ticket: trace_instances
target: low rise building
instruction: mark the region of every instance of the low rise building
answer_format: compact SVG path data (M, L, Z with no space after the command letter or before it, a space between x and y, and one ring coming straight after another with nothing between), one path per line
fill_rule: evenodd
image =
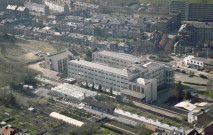
M86 98L83 100L83 104L84 102L86 106L92 109L102 112L110 114L114 114L113 113L116 107L114 105L108 104L104 102L98 101L92 98Z
M29 9L29 11L34 12L36 12L42 14L49 14L49 7L44 5L35 3L27 2L24 4L25 7Z
M208 70L213 71L213 59L207 58L193 57L195 56L190 55L188 57L187 55L184 59L184 64L189 67L197 69L204 69Z

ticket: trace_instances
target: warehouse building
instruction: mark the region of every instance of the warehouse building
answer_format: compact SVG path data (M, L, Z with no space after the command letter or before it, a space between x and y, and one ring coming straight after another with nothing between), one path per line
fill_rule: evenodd
M69 84L65 84L67 83L60 85L51 89L53 92L66 97L78 100L82 100L87 97L92 97L96 95L97 95L97 93L83 88L79 87Z
M99 101L96 100L92 98L85 98L83 101L87 107L88 107L95 110L106 113L110 114L114 114L113 113L116 107L113 105L109 104Z

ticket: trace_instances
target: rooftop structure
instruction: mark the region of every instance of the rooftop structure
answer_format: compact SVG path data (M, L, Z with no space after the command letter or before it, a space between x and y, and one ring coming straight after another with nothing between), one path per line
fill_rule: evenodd
M15 11L17 7L17 5L9 5L5 8L8 10L14 10Z
M95 100L95 99L90 98L86 98L82 101L88 106L90 106L94 109L97 110L97 109L101 111L102 112L107 113L111 113L111 115L116 107L114 105L105 103L100 101Z
M60 114L56 112L52 112L50 115L50 117L52 117L63 121L70 124L74 125L78 127L81 127L84 123L75 119L68 117L64 115Z
M82 100L86 97L92 97L96 95L97 95L97 93L83 88L79 87L69 84L65 83L65 84L60 85L51 89L53 91L60 94L65 96L66 95L68 97L73 98L78 100Z
M196 106L192 104L188 101L185 101L181 102L175 105L175 107L182 108L187 109L185 110L191 111L196 108Z
M156 120L145 118L147 117L140 116L136 114L131 113L126 111L124 111L120 109L116 108L114 112L115 115L122 116L132 119L137 120L137 121L146 123L151 124L160 128L164 129L169 130L169 131L174 130L178 131L183 132L183 129L178 128L173 126L171 126L167 124L161 123L161 122L157 120L155 121Z

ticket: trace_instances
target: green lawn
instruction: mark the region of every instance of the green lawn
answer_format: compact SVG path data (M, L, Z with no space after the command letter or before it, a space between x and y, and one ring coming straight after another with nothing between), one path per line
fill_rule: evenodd
M100 130L101 133L99 134L104 135L119 135L119 134L108 129L101 127Z
M210 91L205 93L203 94L210 97L213 97L213 91Z

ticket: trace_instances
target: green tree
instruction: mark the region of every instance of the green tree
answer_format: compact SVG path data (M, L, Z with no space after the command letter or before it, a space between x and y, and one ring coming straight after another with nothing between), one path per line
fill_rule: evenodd
M94 30L94 35L96 36L100 36L101 34L101 32L99 28L97 26Z
M190 91L186 91L184 95L184 100L189 100L191 98L191 94Z
M98 90L98 92L102 92L102 87L103 86L99 85Z
M180 80L177 85L176 83L175 90L175 95L176 99L181 100L183 98L183 94L182 90L183 90L182 82Z
M86 88L88 89L89 88L88 83L86 80Z
M2 53L5 58L6 56L6 49L5 45L1 45L1 55Z
M110 89L110 95L112 96L113 95L113 91L111 87Z
M92 53L89 48L88 50L87 48L86 56L85 60L88 61L92 61Z
M94 85L94 84L93 82L91 89L91 90L95 90Z

